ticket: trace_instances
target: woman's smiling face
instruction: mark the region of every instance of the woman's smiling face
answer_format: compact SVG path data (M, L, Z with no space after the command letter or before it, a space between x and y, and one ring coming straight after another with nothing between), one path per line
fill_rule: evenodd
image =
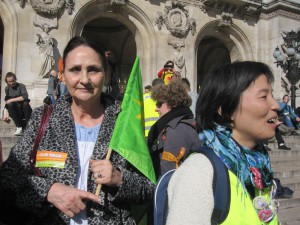
M72 97L76 101L87 103L90 101L94 102L95 99L99 99L100 97L105 80L105 73L102 62L101 58L97 52L91 48L83 45L76 48L69 52L65 60L64 79L66 83L69 92Z
M262 74L242 93L239 104L237 108L232 117L233 123L233 132L232 136L238 143L250 149L257 145L259 141L268 139L272 138L275 134L275 130L277 125L272 122L273 119L277 119L277 111L280 107L273 97L272 92L272 86L268 81L266 76Z

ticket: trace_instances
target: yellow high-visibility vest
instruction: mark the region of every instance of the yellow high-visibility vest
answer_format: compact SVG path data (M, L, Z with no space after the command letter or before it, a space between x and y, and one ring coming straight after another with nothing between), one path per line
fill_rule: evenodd
M155 111L156 107L156 103L151 97L151 92L150 92L143 94L144 102L144 110L145 128L145 137L148 137L148 134L152 125L159 119L159 115L158 112Z
M253 205L252 200L248 194L248 196L244 195L244 191L241 184L237 184L238 180L235 174L228 170L229 175L230 187L230 205L229 212L225 221L221 225L278 225L280 224L277 217L277 213L274 217L270 222L265 223L260 220L255 209ZM264 189L261 194L263 196L270 202L270 189ZM259 189L255 189L255 195L258 196Z

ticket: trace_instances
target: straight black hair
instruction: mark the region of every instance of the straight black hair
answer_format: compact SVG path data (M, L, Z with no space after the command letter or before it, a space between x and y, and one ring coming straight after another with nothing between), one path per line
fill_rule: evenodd
M104 70L105 71L107 71L108 67L106 58L103 50L101 46L97 43L89 40L83 37L77 36L75 36L70 40L64 50L63 55L63 69L65 69L65 61L68 54L74 49L80 46L84 46L92 48L94 51L98 53L99 57L102 62Z
M260 62L244 61L246 62L235 62L231 64L226 64L213 69L204 80L202 84L196 106L196 115L197 129L199 132L206 129L214 130L217 124L224 126L231 129L232 120L231 117L239 105L242 93L262 74L266 76L269 83L274 83L274 76L267 64Z
M166 65L171 64L173 65L170 67L174 68L174 62L171 60L169 60L165 63L164 68L166 68L166 66L169 67Z

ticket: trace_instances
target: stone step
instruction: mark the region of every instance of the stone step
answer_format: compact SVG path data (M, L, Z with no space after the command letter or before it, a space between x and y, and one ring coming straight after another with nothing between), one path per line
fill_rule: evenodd
M2 143L2 147L13 147L17 142L20 138L20 136L10 135L5 137L0 137L0 139Z
M287 142L285 142L286 146L291 148L293 150L298 150L299 152L300 148L300 139L299 141ZM270 148L273 150L276 150L285 151L283 150L278 149L278 144L276 143L269 143L268 146Z
M292 141L290 142L292 142L296 140L299 140L300 136L300 132L298 131L297 130L298 134L299 135L282 135L283 139L288 142Z
M286 186L292 189L292 190L296 191L300 190L300 176L294 176L296 177L281 178L280 181L283 186Z
M285 178L294 177L298 176L300 181L300 166L288 166L290 167L282 166L272 166L272 170L274 173L274 177L278 178L279 179Z
M14 133L16 130L16 128L11 126L12 127L0 127L0 137L4 136L8 134L14 134Z
M282 199L278 199L278 201L280 205L279 210L287 209L289 208L300 207L300 190L295 190L297 191L294 191L293 197L289 199L288 198ZM300 213L297 214L300 216Z
M4 162L8 157L12 147L16 144L20 137L20 136L9 135L6 137L0 136L0 138L2 146L2 158Z
M0 120L0 138L3 137L4 137L10 134L11 135L13 135L16 130L16 128L13 122L7 123L4 122Z
M287 157L289 156L283 157L279 157L275 156L277 157L270 156L271 162L272 167L279 166L286 166L288 167L293 165L294 166L300 166L300 156L295 156Z
M290 145L295 146L293 147L298 148L299 142L300 144L300 135L299 138L298 136L299 140L291 139L289 140L291 141L286 141L286 140L284 141L287 146L290 147ZM278 149L278 143L276 142L272 142L274 143L268 143L268 145L269 147L274 149Z
M298 150L290 149L292 150L286 150L274 149L273 147L272 151L269 151L268 153L271 158L275 157L279 157L294 156L300 156L300 149Z
M300 135L282 135L283 138L285 142L289 143L296 142L297 142L298 139L299 141ZM273 141L270 140L269 143L275 143L276 141L276 139Z
M279 220L282 224L283 225L299 225L300 223L300 216L299 214L300 210L300 206L298 207L287 208L283 209L279 208L278 215Z
M14 127L15 126L12 120L10 121L12 122L7 123L2 120L0 120L0 127Z
M299 221L299 217L296 221L285 223L281 223L281 225L300 225Z

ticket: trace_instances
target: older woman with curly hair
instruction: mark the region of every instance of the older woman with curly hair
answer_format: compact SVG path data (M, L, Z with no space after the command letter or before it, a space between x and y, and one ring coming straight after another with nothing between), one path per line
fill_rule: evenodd
M181 80L173 80L169 85L161 84L153 87L151 97L157 102L155 110L159 113L160 119L151 127L148 138L148 147L152 156L156 174L157 178L158 177L170 170L176 168L186 157L192 147L201 144L197 133L195 129L195 123L192 112L189 107L191 104L191 99L187 93Z

